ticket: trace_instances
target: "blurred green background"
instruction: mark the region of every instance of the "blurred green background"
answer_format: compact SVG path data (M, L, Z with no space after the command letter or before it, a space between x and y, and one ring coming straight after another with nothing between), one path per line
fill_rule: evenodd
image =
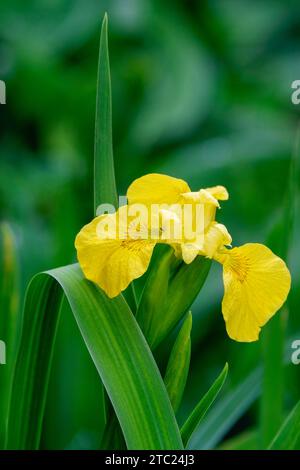
M109 14L109 40L112 77L114 145L116 176L120 194L124 194L133 179L149 172L160 172L186 179L193 189L220 184L229 188L230 200L224 204L217 218L227 226L236 245L251 241L266 242L283 215L285 194L287 190L290 158L294 148L300 107L291 104L291 82L300 78L300 10L298 1L254 0L191 1L175 0L27 0L2 0L0 6L0 78L7 84L7 104L0 107L0 199L1 219L10 223L17 241L22 296L30 277L37 272L75 261L74 238L79 229L93 217L92 174L97 61L101 20L105 11ZM258 447L255 432L259 418L259 365L261 361L261 344L238 344L227 338L221 312L222 287L221 268L214 266L207 282L193 308L193 334L192 367L179 419L183 419L208 388L227 360L230 365L230 375L218 403L220 414L231 402L231 419L217 437L209 439L213 418L211 411L195 446L216 447L234 436L250 432L248 446ZM97 448L102 431L98 379L69 311L65 306L58 336L43 432L43 448ZM293 287L288 303L287 349L288 363L285 369L284 402L287 411L300 398L300 367L290 363L291 339L300 339L300 315L299 223L297 218L288 262L293 276Z

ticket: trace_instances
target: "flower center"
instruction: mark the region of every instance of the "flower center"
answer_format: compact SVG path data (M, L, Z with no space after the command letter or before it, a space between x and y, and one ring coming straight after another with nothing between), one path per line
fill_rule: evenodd
M243 283L247 277L250 267L250 263L248 258L239 254L231 253L229 257L228 264L230 269L235 275L239 281Z
M125 239L127 240L122 240L121 245L122 248L126 248L129 251L133 253L135 253L133 252L139 253L144 246L147 245L147 241L143 240L139 240Z

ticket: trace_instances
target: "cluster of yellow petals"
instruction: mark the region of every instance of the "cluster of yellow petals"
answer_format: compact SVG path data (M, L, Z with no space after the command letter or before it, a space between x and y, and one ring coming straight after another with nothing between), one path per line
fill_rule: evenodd
M191 263L198 255L214 259L223 265L224 297L222 303L222 311L228 335L234 340L248 342L257 340L261 328L280 308L286 300L290 288L291 280L289 271L285 263L263 244L251 243L235 248L230 248L232 240L225 226L216 221L216 212L219 207L219 201L228 200L228 192L222 185L193 192L185 181L162 174L148 174L134 181L127 191L128 206L123 206L115 213L97 217L80 231L75 242L79 262L85 276L103 289L109 297L115 297L121 292L135 279L143 275L148 268L155 244L159 242L169 243L174 249L176 256L180 256L185 263ZM147 236L137 239L128 237L123 239L116 237L115 231L107 229L106 237L99 236L99 222L113 222L110 226L123 225L123 231L128 231L128 207L138 203L149 207L155 204L192 204L195 203L204 204L204 219L203 232L200 237L193 240L153 240Z

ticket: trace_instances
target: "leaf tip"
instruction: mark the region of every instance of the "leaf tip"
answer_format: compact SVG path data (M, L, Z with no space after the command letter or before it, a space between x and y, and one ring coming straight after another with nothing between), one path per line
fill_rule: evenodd
M186 316L184 320L185 327L187 332L189 336L192 328L192 313L190 310L186 315Z
M102 26L105 27L103 26L107 27L108 21L108 14L109 13L105 12L103 17Z

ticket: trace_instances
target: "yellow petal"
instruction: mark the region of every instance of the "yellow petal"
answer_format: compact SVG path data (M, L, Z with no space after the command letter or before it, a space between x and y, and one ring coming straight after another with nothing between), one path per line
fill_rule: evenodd
M110 252L105 263L101 276L98 283L101 288L106 292L109 297L116 297L121 291L125 290L130 283L141 276L147 271L151 258L155 243L144 240L131 240L125 242L116 249Z
M202 215L203 219L202 226L205 230L209 225L209 224L215 220L216 210L219 206L218 200L214 197L207 191L205 189L201 189L201 190L194 192L183 193L180 203L193 208L191 215L192 218L196 219L196 213L197 207L202 209Z
M216 187L207 188L203 190L198 191L203 194L209 195L214 201L217 201L213 204L206 204L205 207L205 225L206 229L208 227L210 223L214 221L216 217L216 208L220 208L220 203L219 205L218 200L227 200L229 196L227 191L225 187L221 186L214 186Z
M128 203L131 204L138 203L147 205L154 204L159 204L163 203L168 204L175 204L180 201L182 193L190 192L190 188L186 182L180 179L161 174L157 174L149 174L135 180L128 189L127 193Z
M275 255L269 248L260 244L250 243L231 250L227 250L216 258L223 266L224 296L222 304L222 310L228 334L231 338L238 341L249 342L257 340L262 326L278 311L285 301L290 289L291 279L289 271L284 261Z
M187 203L199 204L203 204L204 222L204 228L207 229L210 224L215 221L216 213L216 209L221 207L217 199L224 200L228 199L228 194L226 189L222 186L218 186L210 188L204 189L198 190L200 191L185 193L182 196L182 202Z
M202 189L198 190L200 191L183 193L182 196L184 204L185 203L196 203L211 204L216 207L220 207L218 201L211 193L204 189Z
M186 243L181 245L181 254L183 261L187 264L188 264L192 263L199 253L199 247L195 244L190 243Z
M186 241L187 242L181 244L181 256L185 263L190 264L196 257L198 255L204 256L209 258L213 258L216 252L225 245L230 245L232 241L231 237L227 230L225 226L216 222L212 222L209 226L207 231L203 234L199 234L194 240L190 242Z
M155 243L148 240L114 239L112 233L108 234L113 238L101 238L98 226L100 221L102 224L105 217L108 220L116 216L114 213L110 215L97 217L90 223L82 228L76 238L75 243L79 263L86 278L92 281L102 288L109 297L115 297L128 286L130 282L144 274L147 270Z
M210 193L213 197L219 200L227 200L229 199L229 195L227 189L223 186L218 185L218 186L207 188L206 187L206 191Z

